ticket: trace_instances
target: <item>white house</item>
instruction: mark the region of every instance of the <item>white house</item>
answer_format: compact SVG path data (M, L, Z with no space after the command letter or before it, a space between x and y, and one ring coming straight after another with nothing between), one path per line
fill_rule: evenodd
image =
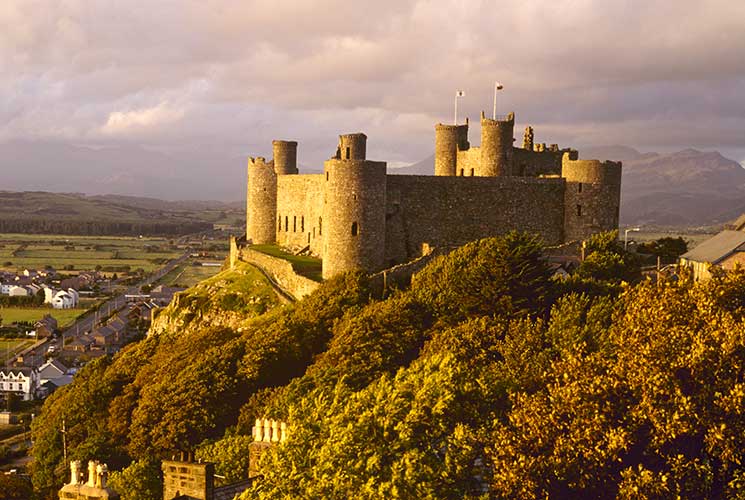
M54 296L51 303L54 309L66 309L73 308L77 306L79 301L79 295L77 291L70 288L71 289L58 291Z
M38 373L35 368L25 367L18 367L16 368L4 368L0 369L0 393L6 397L11 393L16 395L25 401L31 400L35 398L39 387L39 378Z
M55 291L51 288L47 286L43 286L45 297L44 303L47 304L51 304L53 300L55 293Z
M8 295L11 296L29 296L29 290L22 286L13 285L10 289Z
M4 283L0 284L0 294L5 295L9 295L11 288L16 285L9 283Z

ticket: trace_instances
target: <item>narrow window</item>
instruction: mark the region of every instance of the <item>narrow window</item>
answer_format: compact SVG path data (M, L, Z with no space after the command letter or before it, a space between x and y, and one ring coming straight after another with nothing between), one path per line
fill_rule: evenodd
M357 200L357 195L355 194L353 194L353 200L357 201L355 200Z
M329 174L330 173L326 172L326 181L330 180L329 179Z
M582 215L582 206L578 204L576 207L577 215L579 217L583 216Z
M309 232L307 235L307 243L310 244L311 240L311 235Z
M474 168L471 168L470 171L470 176L474 176Z
M285 232L287 232L289 231L288 216L285 216Z
M352 236L356 236L358 233L358 226L357 222L353 222L352 224L351 231Z
M350 159L350 147L346 147L346 159Z
M581 193L582 191L583 186L581 182L579 183L578 184L578 192Z
M312 236L314 240L316 236L316 229L314 226L312 233Z
M318 233L320 237L322 234L322 217L319 217L318 227L319 229Z
M301 216L301 232L304 232L304 216Z
M281 216L282 215L278 216L278 231L281 231L282 227L281 220Z
M296 232L297 230L297 220L296 216L293 216L293 232Z
M460 169L460 176L464 176L464 169Z

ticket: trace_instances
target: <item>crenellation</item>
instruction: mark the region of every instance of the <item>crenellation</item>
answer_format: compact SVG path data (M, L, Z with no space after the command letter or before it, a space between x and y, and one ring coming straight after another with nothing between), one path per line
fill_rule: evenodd
M324 163L324 174L298 175L295 171L297 142L274 141L274 159L268 162L262 157L248 159L247 243L276 243L297 251L307 251L322 258L324 279L348 270L362 269L372 273L422 257L424 249L435 248L444 251L476 239L521 230L538 234L547 245L556 245L586 238L596 232L617 228L620 197L621 163L578 160L578 152L570 148L560 149L558 144L535 143L532 126L525 129L522 148L513 146L515 113L489 120L481 113L481 146L471 148L468 138L468 122L458 125L436 124L435 129L435 176L412 176L386 175L386 163L366 160L366 137L364 133L341 134L334 156Z

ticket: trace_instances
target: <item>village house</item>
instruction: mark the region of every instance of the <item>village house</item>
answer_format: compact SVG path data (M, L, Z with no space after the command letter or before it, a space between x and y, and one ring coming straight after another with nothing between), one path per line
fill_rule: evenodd
M15 285L13 285L9 290L9 291L8 295L12 297L25 297L29 296L29 292L28 289L23 286Z
M39 381L37 369L30 367L8 367L0 369L0 393L5 399L10 394L14 394L25 401L33 400L36 396L39 388Z
M705 280L711 278L711 267L718 267L724 269L733 269L737 266L745 266L745 230L726 230L703 242L693 249L680 257L680 264L691 269L695 280Z
M56 359L51 359L41 366L38 370L39 383L42 388L44 388L47 395L59 388L72 382L73 375L69 373L68 368Z
M58 327L58 323L56 319L47 313L46 315L39 320L34 324L37 339L45 338L53 336L56 331Z
M70 289L58 291L54 296L51 303L53 308L58 309L68 309L73 308L77 306L79 301L79 295L77 291L71 288Z

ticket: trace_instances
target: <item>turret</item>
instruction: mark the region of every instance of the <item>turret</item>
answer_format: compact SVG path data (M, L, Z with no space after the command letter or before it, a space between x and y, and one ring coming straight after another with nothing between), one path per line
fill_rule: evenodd
M246 240L252 244L270 244L276 242L277 214L277 176L273 162L267 163L263 157L249 158L248 163Z
M485 118L483 111L481 117L481 143L480 147L481 153L481 176L505 176L512 175L514 118L514 113L509 113L506 117L496 120Z
M356 133L352 134L340 135L339 145L337 151L337 159L348 160L364 160L366 156L366 144L367 136L363 133Z
M275 140L272 142L273 148L273 160L275 173L278 175L287 175L298 174L297 161L297 147L298 143L294 141Z
M525 129L523 139L523 149L529 151L533 151L534 137L534 132L532 126L527 126Z
M382 268L384 263L386 189L386 163L365 160L366 138L364 134L341 135L336 157L324 162L325 179L324 184L323 227L323 274L324 280L347 270L361 269L368 271L376 271Z
M457 152L469 149L468 136L468 119L464 125L455 125L437 124L435 127L435 175L440 176L455 176L457 171Z
M566 179L565 196L565 241L583 240L595 233L617 229L619 220L619 206L621 183L622 164L618 162L591 160L576 160L576 152L565 152L562 158L562 177Z

